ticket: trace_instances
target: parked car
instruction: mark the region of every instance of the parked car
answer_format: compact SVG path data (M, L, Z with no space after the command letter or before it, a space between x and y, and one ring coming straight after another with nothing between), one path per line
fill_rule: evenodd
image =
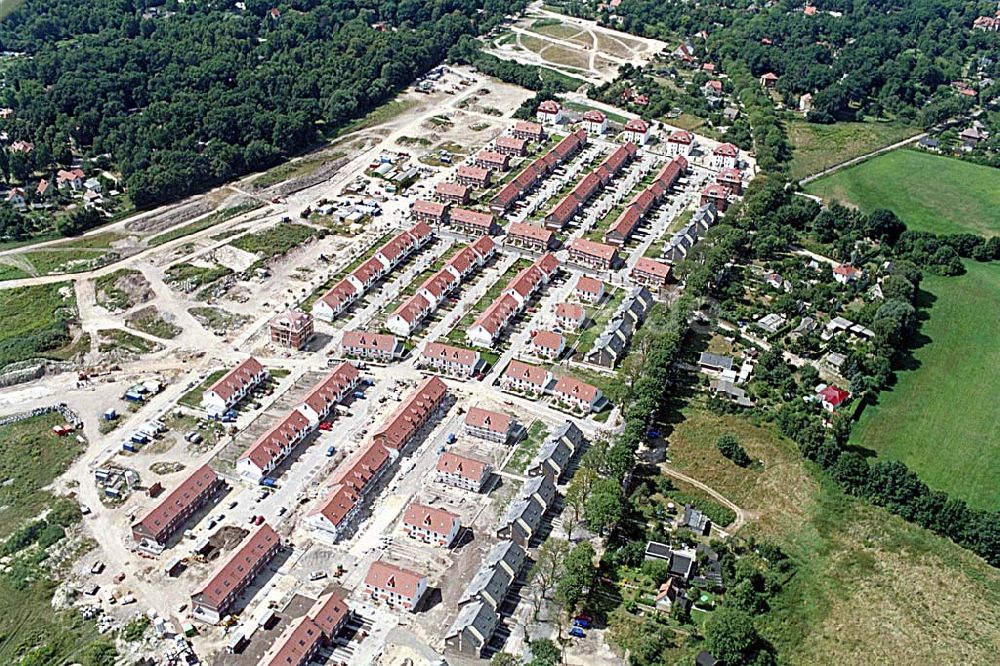
M255 525L259 525L263 524L265 520L263 515L258 515L255 521Z
M586 636L585 632L579 627L574 626L569 632L569 635L576 638L585 638Z

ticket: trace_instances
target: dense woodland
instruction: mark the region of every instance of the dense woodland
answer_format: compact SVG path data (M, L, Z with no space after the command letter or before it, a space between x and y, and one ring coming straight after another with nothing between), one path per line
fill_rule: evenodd
M819 10L813 15L804 14L802 0L783 0L764 10L761 3L735 0L697 4L656 0L628 0L613 10L622 30L675 43L678 38L687 38L708 60L740 62L756 77L770 71L779 75L777 89L789 102L808 92L814 94L813 121L857 120L865 116L890 116L931 126L972 103L956 96L947 86L977 66L979 56L996 56L996 35L970 29L976 16L993 14L996 3L955 0L906 0L859 2L848 0L820 0L810 3ZM567 11L596 16L602 23L615 23L606 10L598 13L578 3L567 4ZM988 63L986 73L998 79L998 63ZM707 40L694 37L701 30L708 31Z
M147 207L205 189L247 171L267 168L384 102L442 60L459 37L487 30L519 5L488 0L452 0L357 2L330 0L298 0L278 5L258 0L247 0L245 12L230 4L130 2L123 0L77 3L66 0L30 0L0 24L0 50L25 53L3 62L6 85L0 93L0 106L15 108L15 116L4 124L12 140L24 139L35 143L26 168L43 169L69 161L68 140L85 155L106 154L123 175L134 204Z

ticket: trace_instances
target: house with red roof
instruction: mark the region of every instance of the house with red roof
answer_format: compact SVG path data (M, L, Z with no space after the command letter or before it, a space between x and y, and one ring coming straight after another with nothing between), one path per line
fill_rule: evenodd
M474 158L474 164L478 167L499 171L506 171L509 167L509 156L501 152L485 149L478 152Z
M669 280L671 269L670 264L658 261L645 257L640 257L630 272L631 279L638 284L648 287L654 290L659 290L666 286Z
M471 165L463 164L458 166L456 173L456 182L462 185L481 189L485 189L490 185L491 179L491 173L489 169L478 165Z
M435 187L434 193L436 198L444 202L462 205L468 203L470 196L469 187L460 183L448 182L440 182Z
M642 146L646 145L651 135L652 125L640 118L635 118L627 121L624 126L624 132L623 136L625 141Z
M442 373L464 379L470 378L478 371L482 364L480 353L476 351L436 342L430 342L425 344L418 361L419 367L432 369Z
M223 479L217 475L212 468L205 464L195 470L138 521L132 525L132 538L138 550L153 556L159 555L165 548L170 538L180 530L191 516L210 501L225 485Z
M515 423L511 417L504 413L477 407L470 407L464 421L464 432L471 436L501 444L506 444L513 433Z
M287 457L315 428L306 416L296 409L292 411L252 443L236 462L236 471L252 483L258 483L280 465Z
M490 475L492 467L487 463L477 459L456 454L449 451L444 451L439 458L436 468L436 482L474 492L480 493Z
M416 199L410 207L410 214L413 219L434 224L443 224L445 220L447 211L447 207L444 203L428 201L421 199Z
M386 422L373 434L373 441L396 451L404 449L421 428L431 417L447 395L447 387L440 378L433 376L422 381Z
M834 280L840 284L846 285L860 279L863 275L863 271L849 264L837 264L832 270Z
M565 341L562 335L553 331L541 330L536 330L531 332L527 347L527 352L531 355L541 359L553 360L558 358L565 349Z
M542 124L528 121L517 121L512 131L514 137L538 142L544 139L545 133Z
M730 143L722 143L713 150L712 157L712 166L717 169L730 168L737 168L739 160L739 151L738 147Z
M513 157L523 157L527 151L527 140L525 139L510 135L501 135L495 141L494 145L496 152Z
M426 575L382 561L376 561L371 564L364 581L366 593L372 601L383 602L392 607L398 606L413 613L426 592L428 585L428 580Z
M552 374L546 368L525 363L515 359L510 361L501 378L501 386L505 389L533 395L543 395L552 379Z
M518 300L509 293L505 293L495 301L480 315L466 332L466 339L470 345L487 348L492 346L506 328L510 322L520 311L522 307Z
M700 205L703 206L710 203L722 214L728 206L728 201L729 193L726 187L718 183L710 183L701 191Z
M345 278L337 283L329 290L321 296L313 306L312 311L315 318L331 322L352 304L362 293L351 280Z
M270 375L252 355L221 377L207 390L203 392L201 406L211 415L219 415L237 404L257 386Z
M612 246L582 238L572 240L569 246L569 257L572 262L584 266L601 270L612 270L620 264L620 258L616 249Z
M329 489L325 495L311 510L307 515L305 521L316 537L321 540L334 543L345 536L353 528L356 518L362 513L364 500L398 456L397 452L376 442L372 442L339 465L335 472Z
M552 393L557 401L567 404L574 408L587 412L594 412L602 399L602 394L600 390L593 386L568 375L562 375L558 379Z
M400 358L404 351L403 345L395 336L386 334L372 333L362 330L353 329L343 332L341 347L344 354L353 357L384 362L388 362Z
M555 235L552 231L535 225L526 223L514 222L509 225L505 239L505 243L516 247L520 247L539 252L545 252L556 248L557 241Z
M427 543L448 548L454 541L461 527L459 517L455 514L441 509L413 502L405 510L402 522L403 530L409 537Z
M724 187L730 195L738 196L742 194L742 173L739 169L733 168L722 168L716 176L716 183Z
M692 133L684 130L674 130L665 140L664 144L665 153L671 157L682 156L686 157L690 155L693 149L696 145L695 137Z
M563 118L562 107L560 103L554 100L545 100L538 105L536 112L536 119L541 123L549 125L557 124L561 122Z
M253 581L257 575L274 557L281 547L281 538L266 522L250 534L203 585L191 595L191 614L194 619L210 624L218 624L242 593Z
M760 85L766 89L774 88L779 78L775 73L771 72L767 72L760 77Z
M604 294L604 283L597 279L583 275L582 274L578 279L574 291L575 296L582 301L590 303L596 303L600 301Z
M259 666L304 666L311 663L322 647L332 645L334 640L350 619L351 612L345 600L333 592L319 598L305 615L291 622L260 660Z
M557 324L564 329L570 331L575 331L581 328L586 320L586 311L580 304L574 303L560 302L555 309L555 313Z
M449 215L451 227L457 231L478 236L495 234L498 230L493 214L476 211L463 208L453 208Z
M817 393L822 408L831 413L835 412L845 403L850 399L852 393L829 384Z
M606 115L597 109L592 109L585 112L582 117L583 128L589 133L600 135L606 132L608 120Z
M306 395L296 409L304 415L314 427L335 411L335 406L349 396L354 390L360 381L360 374L355 366L346 361L340 363L325 377L318 382Z

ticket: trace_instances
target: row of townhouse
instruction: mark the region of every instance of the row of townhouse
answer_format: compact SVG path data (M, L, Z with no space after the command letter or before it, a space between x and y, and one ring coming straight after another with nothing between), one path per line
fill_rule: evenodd
M481 492L492 471L492 466L488 463L478 459L453 453L449 451L443 451L436 465L436 482L474 492Z
M477 351L437 342L427 342L417 360L418 367L432 370L447 375L468 380L483 369L484 363L479 352Z
M501 230L492 214L459 207L450 207L445 203L416 199L410 207L410 215L412 219L440 226L449 225L456 231L472 235L495 235Z
M320 423L334 413L335 406L352 392L360 381L359 371L349 362L342 362L310 390L299 405L255 441L237 460L236 467L238 473L251 482L258 483L280 465L295 448L301 442L318 427Z
M364 506L364 500L398 457L399 453L373 441L338 466L326 495L307 514L305 522L315 537L322 541L334 543L344 537L353 527Z
M706 203L700 207L686 225L672 236L664 247L663 256L668 260L676 263L684 259L692 247L717 220L717 212L713 203Z
M497 528L496 535L497 539L511 540L527 550L532 540L539 530L544 516L557 499L557 490L552 480L546 474L528 478L522 486L518 494L512 501Z
M351 619L351 611L345 600L335 593L329 593L318 598L304 616L291 622L260 660L259 666L304 666L312 662L321 649L332 647L336 638Z
M402 357L405 351L403 343L394 335L368 332L363 330L353 329L343 332L341 343L342 352L347 356L377 362L387 363Z
M529 192L543 179L549 175L557 167L571 158L587 145L587 131L580 129L563 138L560 142L544 155L536 159L517 176L505 185L490 201L490 210L497 214L503 214L512 207L516 201ZM518 136L516 127L514 136ZM537 126L540 132L541 127ZM524 123L529 125L533 123Z
M585 362L607 368L613 368L625 357L632 337L645 320L653 305L653 298L650 292L644 287L639 286L632 289L613 314L591 348L584 357Z
M166 547L171 537L178 533L191 516L215 497L226 484L209 465L205 464L195 470L138 521L132 525L132 539L139 552L155 556L160 554Z
M550 395L558 401L585 412L598 411L604 399L600 390L569 375L555 375L546 368L529 364L513 359L508 365L500 381L503 389L536 396Z
M513 319L524 309L531 298L551 279L558 269L559 261L553 254L547 253L540 257L530 266L519 272L508 284L498 299L483 312L466 332L467 341L471 346L491 347Z
M613 151L595 170L585 176L577 184L545 219L545 227L554 231L558 231L565 227L576 214L602 189L630 163L634 160L638 152L637 146L633 143L629 142Z
M568 251L569 258L571 262L591 269L605 271L616 269L623 263L616 247L584 238L576 238L569 244Z
M463 248L446 262L443 268L426 280L413 295L388 317L386 327L397 335L408 337L424 319L438 308L448 295L458 288L472 273L486 264L494 255L496 251L495 243L489 236L483 235L473 243Z
M202 586L191 595L191 614L195 619L210 624L218 624L240 595L253 581L258 573L275 557L282 545L281 537L265 522L253 531L236 549Z
M694 134L685 130L676 130L669 135L664 142L664 150L667 156L674 157L690 157L698 147L698 143ZM722 143L713 149L710 161L711 166L717 169L729 169L738 168L740 161L740 151L736 145L729 143Z
M375 561L370 566L364 580L365 588L365 593L371 601L383 603L391 607L399 607L410 612L415 612L421 600L427 592L428 586L428 577L424 574L383 561Z
M546 476L554 483L558 484L564 475L574 457L585 443L584 434L574 422L567 420L544 442L526 469L527 475L531 477Z
M604 242L613 245L620 247L624 246L638 228L651 209L662 202L667 193L679 180L686 173L688 166L687 160L683 157L676 157L662 168L652 183L644 190L635 196L604 235Z
M525 549L511 540L503 540L493 546L464 590L458 602L459 612L445 636L445 648L456 653L473 657L482 657L499 624L501 607L525 565L527 554Z
M507 244L542 253L554 250L558 247L558 241L554 232L548 229L528 223L515 222L509 225L504 241Z
M423 380L385 423L373 435L373 441L400 453L418 432L422 426L428 422L435 411L448 395L447 387L440 378L433 376Z
M731 199L742 194L742 172L735 168L724 168L716 175L716 181L707 185L702 191L700 201L701 205L712 204L719 213L725 213Z
M380 279L392 272L398 264L432 240L434 230L426 223L420 220L409 229L398 234L375 251L372 257L366 260L319 298L313 307L312 312L315 317L327 321L332 321L371 288Z
M226 373L211 386L203 392L201 404L210 416L220 415L236 405L270 375L258 360L251 356Z
M435 196L445 202L462 204L467 203L470 197L469 188L483 189L488 188L491 184L494 172L501 172L510 169L510 153L495 150L483 149L474 156L469 163L459 165L455 173L455 181L439 183L435 188ZM454 187L460 185L464 190Z

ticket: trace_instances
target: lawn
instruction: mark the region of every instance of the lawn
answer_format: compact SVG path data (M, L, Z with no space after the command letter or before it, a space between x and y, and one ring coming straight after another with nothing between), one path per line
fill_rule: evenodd
M208 375L203 382L186 393L177 402L194 408L200 408L203 393L217 381L225 375L228 369L220 369Z
M930 340L913 352L915 369L899 373L898 384L881 394L879 404L868 408L853 431L852 443L876 451L880 456L904 461L932 488L946 491L967 501L973 507L1000 510L1000 413L996 406L996 396L1000 391L1000 345L996 334L1000 329L1000 265L967 262L968 274L957 278L927 276L921 285L933 302L920 333Z
M99 342L98 347L99 351L104 352L112 351L116 349L122 349L140 354L150 353L162 349L162 345L120 329L107 329L98 331Z
M833 165L867 154L886 146L891 145L919 133L916 129L894 124L870 122L840 122L830 125L810 123L800 120L793 120L786 125L793 150L793 157L790 174L794 181L818 172Z
M809 193L855 205L866 211L881 207L890 209L905 222L909 229L939 233L976 233L988 236L1000 235L1000 170L914 150L906 149L893 151L815 181L806 187Z
M548 436L548 429L543 421L534 421L529 427L526 437L519 442L515 451L504 469L507 473L522 474L527 465L534 457L543 442Z
M0 292L0 321L4 322L0 334L0 369L13 362L38 357L53 357L70 342L67 322L76 318L76 303L72 285L66 282L8 289ZM66 299L62 295L63 290L69 293Z
M65 664L78 662L88 665L96 663L93 644L97 637L96 628L74 611L53 611L50 601L57 582L39 556L29 550L18 553L16 562L0 579L0 664ZM48 414L0 427L0 474L5 482L0 485L0 538L6 539L19 527L59 502L44 489L67 468L84 447L72 437L57 437L51 431L52 426L63 422L59 414Z
M741 416L718 416L690 405L679 412L683 419L669 436L672 465L700 480L759 517L740 533L763 537L781 546L794 562L796 573L772 602L770 612L761 617L759 629L776 648L780 664L846 664L879 663L889 654L899 664L960 663L994 663L1000 641L1000 572L949 541L868 504L848 498L829 482L821 479L814 466L804 462L796 446L767 427L757 427ZM736 434L752 458L763 460L763 468L743 470L721 456L714 445L719 436L728 433Z

